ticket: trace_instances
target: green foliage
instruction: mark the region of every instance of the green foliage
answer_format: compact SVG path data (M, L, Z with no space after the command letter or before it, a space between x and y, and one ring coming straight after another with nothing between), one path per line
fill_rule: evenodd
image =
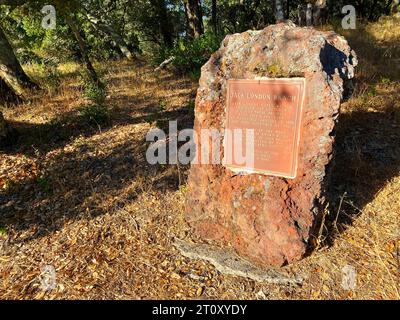
M80 84L83 89L83 96L92 103L95 104L104 104L106 98L107 92L106 87L104 83L100 81L96 82L94 82L89 74L86 70L85 70L80 73ZM98 72L98 76L100 77L100 75Z
M245 31L251 29L261 29L275 22L274 1L234 0L219 0L215 2L208 0L199 1L202 11L197 17L203 20L205 34L195 39L190 39L190 25L187 18L191 8L185 6L182 0L117 0L113 1L107 0L68 1L56 0L51 2L56 8L56 27L53 31L44 29L41 24L44 14L40 11L47 2L43 0L6 0L4 5L0 5L0 24L13 48L21 64L39 64L43 70L41 78L47 82L39 84L51 93L59 87L60 81L56 66L47 64L52 58L57 64L74 60L89 65L88 60L102 61L121 58L129 52L135 54L142 53L144 58L151 57L157 65L171 56L175 57L172 63L176 70L197 79L200 74L200 68L219 47L224 35ZM362 22L376 19L390 11L389 1L381 1L367 0L362 2L354 0L327 1L327 9L323 15L336 29L340 29L343 16L341 9L346 4L355 5L357 12L357 18ZM103 105L105 100L106 92L103 85L85 81L82 85L84 95L92 104ZM285 16L296 22L298 17L298 6L308 2L304 0L283 1ZM67 14L79 31L80 36L73 32L66 21ZM396 55L398 46L392 45L384 56ZM261 70L278 77L282 72L271 67L271 70ZM191 0L192 9L196 6Z
M107 94L107 90L106 86L103 81L94 82L86 70L80 73L80 84L83 91L83 95L88 102L79 108L79 112L80 116L84 118L88 123L99 127L102 126L109 125L111 122L110 112L108 108L105 104ZM101 72L97 72L99 79L101 76Z
M222 35L245 31L249 29L261 29L275 22L274 11L274 1L234 0L217 0L217 24L212 24L212 0L200 0L206 35L196 41L181 40L187 37L187 19L182 0L139 0L135 1L119 0L112 1L106 0L68 1L56 0L52 1L57 10L57 26L55 30L46 30L41 27L41 22L44 16L39 10L47 3L43 0L31 1L17 1L7 0L8 5L1 6L0 19L2 27L10 38L22 63L34 61L40 63L40 59L56 57L62 62L73 59L77 60L79 57L77 44L64 20L65 15L73 13L88 47L89 55L92 59L101 60L120 58L122 54L111 34L88 20L86 13L90 12L104 25L109 26L124 39L131 50L149 55L164 47L158 57L169 57L173 50L177 57L175 64L179 69L195 76L198 72L198 66L205 62L206 51L215 51L214 38L219 45ZM342 17L341 8L348 3L357 8L357 17L364 20L374 20L391 11L387 1L379 1L367 0L362 2L354 0L328 1L328 20L339 27ZM289 18L295 21L298 14L297 9L299 4L306 4L305 0L291 0L288 8Z
M84 92L83 94L85 98L97 104L103 104L105 100L106 96L106 91L103 84L98 84L91 81L85 84L84 88Z
M16 54L21 63L36 63L41 64L43 60L56 58L60 61L64 62L72 59L76 49L76 45L69 32L69 28L65 25L62 19L57 19L57 28L53 30L45 30L41 25L43 14L40 12L41 6L33 5L28 4L22 7L18 7L10 12L6 11L0 12L1 26L5 31L10 40L16 49Z
M370 86L367 92L367 96L369 97L373 97L377 95L377 91L375 86Z
M89 104L87 105L81 106L79 109L80 115L83 117L90 123L97 126L106 125L110 124L110 113L107 107L103 105L93 104Z
M196 77L198 76L202 65L205 64L212 54L219 48L221 41L221 37L215 35L210 33L207 33L196 39L192 40L181 40L171 49L162 48L155 60L156 63L160 63L169 57L174 56L175 58L172 63L179 72L190 74Z
M165 100L161 100L159 103L159 107L160 111L162 111L166 110L167 106L167 102Z
M2 226L0 226L0 236L2 237L6 237L8 233L6 228Z
M82 117L91 124L98 126L106 125L110 124L111 120L110 113L105 103L107 92L105 84L102 82L93 82L87 72L83 72L80 74L81 80L81 85L83 88L83 96L88 100L87 104L83 105L79 108L79 112Z
M272 23L275 23L274 10L274 1L265 1L243 0L239 1L229 0L217 0L218 22L218 32L221 34L243 32L250 29L260 29ZM207 4L206 12L210 14L211 0L205 0ZM291 4L293 8L297 8L297 0L292 0ZM211 30L211 25L208 25L207 30Z
M76 60L77 45L73 38L70 35L68 26L67 26L60 21L57 25L57 28L54 30L47 30L39 48L34 52L38 55L46 59L52 59L56 58L60 62L67 62L72 60Z
M41 86L47 89L50 95L51 94L56 93L60 85L61 81L61 75L59 71L58 72L58 67L59 61L56 59L48 59L44 60L44 58L39 65L40 74L41 73L44 80L41 84Z

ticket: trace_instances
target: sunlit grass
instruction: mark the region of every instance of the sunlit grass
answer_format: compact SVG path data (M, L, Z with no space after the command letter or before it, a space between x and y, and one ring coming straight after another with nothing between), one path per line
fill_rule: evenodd
M254 299L260 291L267 293L270 299L400 299L398 276L398 254L400 246L400 172L393 162L377 170L362 153L373 138L372 149L383 150L383 157L399 151L398 141L400 126L400 83L396 53L400 32L394 21L384 19L376 23L351 31L336 30L346 36L359 58L353 97L343 105L338 124L343 145L347 142L355 151L345 149L335 160L340 170L335 188L342 187L347 192L342 209L329 215L352 216L352 224L346 226L344 231L336 235L332 246L322 248L300 262L287 268L291 273L304 275L305 281L301 287L291 288L254 282L218 273L207 263L185 259L172 249L169 240L177 237L190 239L191 233L183 218L186 184L176 187L179 173L177 167L169 167L159 172L145 162L145 134L163 120L162 115L185 106L193 111L192 93L196 90L196 84L168 72L155 74L150 66L136 67L123 61L112 62L103 67L108 89L106 104L112 106L113 126L101 132L96 131L87 136L79 132L39 158L34 154L27 160L20 154L3 156L3 176L7 177L2 187L20 201L18 207L27 205L30 211L21 221L22 225L35 214L43 220L46 229L56 217L67 217L70 213L80 214L60 226L57 232L47 234L38 239L26 241L4 258L0 268L4 275L2 296L10 298L21 297L21 292L32 280L31 275L40 270L39 256L46 261L64 264L58 271L57 277L63 286L51 293L58 298L102 298L105 291L112 298L195 298L199 283L184 275L193 272L207 275L205 298ZM79 63L62 63L57 69L61 76L60 90L52 95L48 94L5 111L8 119L29 124L48 124L66 114L76 114L85 102L84 92L79 90ZM342 267L352 265L357 271L357 287L353 292L342 289ZM45 80L47 76L38 64L25 66L29 74ZM7 230L0 226L0 237L16 233L22 240L30 231ZM96 279L88 271L88 261L97 261L91 267L96 273ZM371 194L358 208L355 192L359 198ZM32 289L24 297L36 297L41 293ZM96 109L86 113L89 118L100 114ZM370 192L375 179L379 181L379 188ZM20 266L32 266L31 274ZM120 285L126 288L123 294L116 289ZM94 217L89 216L91 211L103 214ZM31 192L32 198L27 198L24 193ZM33 147L37 144L34 140L28 145ZM101 64L95 63L96 69L102 68ZM167 190L169 184L175 186Z

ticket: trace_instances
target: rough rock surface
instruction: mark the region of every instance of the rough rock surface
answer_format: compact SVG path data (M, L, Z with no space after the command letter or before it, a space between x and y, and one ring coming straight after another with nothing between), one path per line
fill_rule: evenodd
M303 281L302 277L298 275L294 276L290 276L286 273L280 272L272 268L265 269L257 267L238 256L230 250L222 249L205 244L193 244L175 238L174 246L181 252L181 254L191 259L200 259L209 261L220 272L224 274L248 278L259 282L263 282L283 285L288 284L292 284L301 285Z
M195 119L195 130L199 133L202 128L223 129L225 124L226 91L228 79L253 79L257 77L304 77L306 81L306 97L301 128L301 135L297 178L293 180L257 174L237 175L221 165L192 165L190 173L187 200L186 218L196 234L204 240L220 245L232 246L238 254L257 264L264 266L270 265L281 266L301 259L307 251L319 213L324 202L324 186L327 182L326 167L330 160L334 139L332 133L339 111L340 103L344 99L350 79L354 77L354 68L357 64L356 56L344 38L332 32L323 32L310 28L299 28L290 22L270 26L260 31L251 31L227 36L219 49L203 67L196 100ZM198 150L201 146L200 141L197 146Z

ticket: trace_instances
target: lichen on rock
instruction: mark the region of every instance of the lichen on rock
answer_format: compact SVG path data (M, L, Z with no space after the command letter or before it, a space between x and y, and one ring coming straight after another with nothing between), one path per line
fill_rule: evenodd
M227 36L219 49L203 67L196 101L195 118L195 129L197 133L203 128L225 129L227 80L232 79L255 79L261 76L271 77L271 70L288 77L304 77L306 81L306 96L303 113L297 178L293 180L256 174L238 175L220 165L192 165L190 173L186 217L196 234L205 240L221 245L233 246L238 254L258 264L279 266L299 260L305 255L321 208L324 202L324 192L323 187L327 182L326 168L330 160L334 138L332 134L341 103L348 95L346 89L352 87L348 84L354 76L354 69L357 64L356 54L351 49L344 38L332 32L324 32L309 28L300 28L291 23L283 23L270 26L260 31L251 31ZM200 141L196 149L201 150Z

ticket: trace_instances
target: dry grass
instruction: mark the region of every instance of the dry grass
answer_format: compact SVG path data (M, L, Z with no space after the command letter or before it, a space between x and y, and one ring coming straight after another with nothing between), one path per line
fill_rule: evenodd
M175 76L167 72L155 75L149 67L120 62L109 65L104 72L109 88L107 103L113 115L112 126L102 128L92 127L79 118L77 109L84 101L77 83L76 66L62 66L63 80L57 93L48 92L29 103L4 110L6 118L11 119L23 134L21 142L14 148L0 155L0 298L7 299L94 299L195 298L218 299L400 299L400 265L400 80L396 62L399 37L389 32L395 28L382 21L363 30L346 34L360 57L355 96L344 105L337 133L337 143L330 198L331 210L322 229L321 248L303 261L286 267L289 272L304 277L302 286L283 286L257 283L251 280L220 275L209 263L190 260L180 255L172 245L173 238L191 239L191 233L183 218L187 166L179 171L173 166L149 166L144 157L146 148L145 135L150 128L163 125L169 120L178 119L183 128L192 125L193 115L187 106L193 100L196 85L192 80ZM42 268L47 265L55 266L58 286L47 293L41 289L39 278ZM345 290L342 286L343 275L342 267L352 265L358 273L355 290Z

